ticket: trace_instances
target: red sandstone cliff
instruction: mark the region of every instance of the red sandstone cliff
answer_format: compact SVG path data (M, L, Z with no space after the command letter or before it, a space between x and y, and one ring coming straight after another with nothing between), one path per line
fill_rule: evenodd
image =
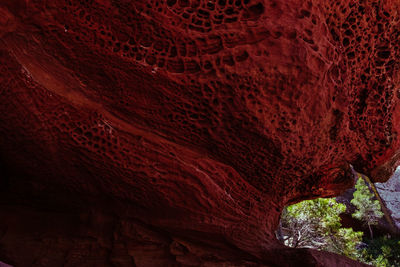
M371 177L388 178L397 164L399 144L399 10L398 1L283 1L227 0L209 1L169 0L165 1L99 0L2 0L0 4L0 131L1 183L0 260L19 266L227 266L356 266L353 262L338 256L315 251L285 249L276 241L274 233L281 209L289 203L308 198L335 195L352 185L352 176L349 164Z

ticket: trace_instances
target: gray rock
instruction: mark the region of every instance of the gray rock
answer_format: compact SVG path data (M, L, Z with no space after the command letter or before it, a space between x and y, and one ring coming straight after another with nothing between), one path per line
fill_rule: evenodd
M398 167L395 172L389 180L385 183L376 183L375 185L381 197L385 203L387 208L390 210L392 217L397 228L400 230L400 167Z

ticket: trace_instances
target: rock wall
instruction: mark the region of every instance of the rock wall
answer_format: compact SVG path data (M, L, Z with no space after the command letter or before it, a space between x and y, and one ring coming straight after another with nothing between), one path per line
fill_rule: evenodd
M2 231L0 257L15 265L52 266L52 259L65 263L69 252L76 249L81 257L97 263L82 263L81 266L114 264L111 247L122 247L117 258L121 265L151 266L150 262L158 256L172 265L195 265L228 262L284 266L313 265L318 266L347 261L339 257L313 251L284 249L276 240L274 234L281 210L285 205L307 198L336 195L352 185L352 174L349 165L375 179L386 180L398 164L399 133L399 1L333 1L177 0L160 1L102 0L2 0L0 6L0 158L4 171L1 177L3 210L7 219L0 222ZM151 232L148 237L139 230L132 230L138 252L128 252L130 239L116 230L101 230L91 233L92 226L83 226L85 221L104 216L101 206L118 225L129 219ZM71 211L71 231L63 231L64 214ZM38 218L36 225L24 218ZM181 253L191 256L182 260Z
M387 182L383 183L375 183L376 187L381 197L385 202L386 206L391 213L391 215L399 233L400 233L400 196L399 198L400 192L400 170L398 167L395 172L391 178Z

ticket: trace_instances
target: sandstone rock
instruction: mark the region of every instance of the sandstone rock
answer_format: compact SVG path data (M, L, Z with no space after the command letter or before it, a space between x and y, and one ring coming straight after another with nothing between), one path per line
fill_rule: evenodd
M398 164L399 133L399 1L264 1L253 0L233 1L53 0L3 0L0 6L0 89L0 155L3 168L1 201L2 207L0 260L19 266L33 266L171 265L276 265L280 266L356 264L343 258L309 250L286 250L276 240L274 234L281 210L285 205L307 198L336 195L352 185L352 176L349 165L373 178L387 179ZM118 228L125 220L133 220L132 233Z

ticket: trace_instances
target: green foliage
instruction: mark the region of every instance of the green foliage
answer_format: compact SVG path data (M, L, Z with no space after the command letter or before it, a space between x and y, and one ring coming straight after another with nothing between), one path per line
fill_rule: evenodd
M345 205L336 202L335 198L318 198L320 199L308 200L286 207L283 212L281 218L280 227L277 232L278 238L282 240L285 244L291 247L304 247L324 250L344 255L356 260L379 267L396 267L400 266L400 239L377 238L362 243L363 232L356 232L351 228L342 228L340 221L340 214L346 211ZM369 189L364 180L360 178L357 181L351 203L356 207L356 211L351 216L364 222L369 228L372 239L372 232L371 225L377 224L379 220L383 215L379 201L374 199L374 195ZM361 245L367 247L362 250Z
M334 237L338 245L336 246L337 250L333 251L333 252L347 256L353 259L357 259L361 256L360 252L357 248L360 244L362 240L363 234L364 233L360 231L356 232L351 228L340 228L338 232Z
M353 194L353 198L350 202L356 207L356 211L352 215L353 217L362 221L369 227L370 231L371 238L373 237L372 232L371 225L376 225L379 219L384 215L381 209L380 204L378 200L374 200L374 194L371 192L363 179L359 178L355 186L356 190Z
M305 247L321 249L345 255L354 259L358 257L359 252L356 247L361 242L363 233L361 232L355 232L350 228L341 228L340 216L346 209L345 205L336 202L335 198L321 198L313 200L307 200L290 206L285 209L282 215L281 226L285 244L292 247Z
M368 241L368 247L362 251L362 260L366 263L368 263L378 267L395 267L400 266L400 239L390 238L385 237L381 237L376 239Z
M357 209L352 215L353 217L363 221L370 224L370 225L374 225L378 223L378 219L383 216L381 209L380 204L378 200L374 200L374 194L370 192L368 187L363 179L359 178L355 186L356 190L353 194L353 198L351 202Z

